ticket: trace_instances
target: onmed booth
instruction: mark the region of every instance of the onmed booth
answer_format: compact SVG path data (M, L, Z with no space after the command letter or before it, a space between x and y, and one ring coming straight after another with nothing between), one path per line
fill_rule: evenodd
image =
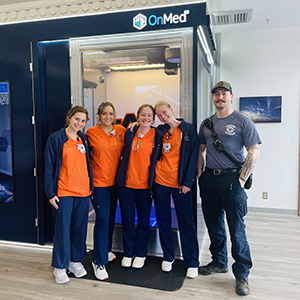
M9 100L0 103L0 113L5 110L6 117L0 120L0 130L9 142L6 162L10 162L11 169L2 178L1 172L2 158L0 165L0 185L5 187L7 198L1 202L0 216L1 228L5 228L0 234L0 239L41 244L51 243L53 235L53 220L51 208L43 193L43 152L48 135L64 126L66 112L72 105L82 105L87 108L91 117L85 129L97 124L96 111L101 101L110 101L115 105L117 112L117 122L127 128L136 120L136 112L139 106L145 103L154 104L160 100L165 100L173 106L175 116L195 125L198 129L201 121L212 113L210 92L214 70L214 58L215 43L209 17L206 13L206 2L199 3L69 18L7 25L0 28L0 37L7 42L0 47L0 59L2 66L0 73L0 83L8 83ZM150 222L151 230L148 255L162 256L154 209L153 205ZM200 243L205 230L202 219L199 192L196 185L192 189L194 200L194 214ZM113 251L122 251L121 224L120 211L117 207L114 232ZM176 258L181 256L178 227L175 210L172 203L172 224ZM92 232L95 216L92 205L90 205L89 220L88 246L92 246ZM156 117L154 126L158 125L160 120ZM5 147L0 145L0 155ZM5 143L1 137L0 142Z

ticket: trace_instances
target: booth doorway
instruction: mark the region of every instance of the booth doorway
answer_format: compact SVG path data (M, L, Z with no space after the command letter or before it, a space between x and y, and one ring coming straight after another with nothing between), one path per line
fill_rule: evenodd
M144 103L148 103L154 106L157 101L165 100L171 104L177 118L182 118L191 123L193 122L193 95L192 91L193 63L193 29L189 29L136 33L73 39L69 40L70 50L71 83L72 105L84 105L89 111L91 118L86 128L96 125L97 121L95 115L99 104L103 101L110 101L115 105L117 113L117 122L122 124L126 128L135 120L138 107ZM150 223L151 229L148 250L148 255L162 256L156 225L155 211L153 206ZM118 207L116 215L113 247L114 251L122 251L121 224L120 212ZM179 234L175 210L174 209L172 226L175 246L175 256L181 259L182 255L179 240ZM94 213L91 204L87 245L92 247L94 218ZM160 124L157 117L154 126Z

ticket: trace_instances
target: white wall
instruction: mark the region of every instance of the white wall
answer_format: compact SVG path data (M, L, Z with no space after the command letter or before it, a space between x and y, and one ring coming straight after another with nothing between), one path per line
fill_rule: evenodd
M220 79L231 82L235 96L233 101L235 109L239 110L239 97L246 96L282 96L282 123L255 123L263 142L260 147L261 155L254 172L254 186L248 193L248 207L287 210L291 213L297 213L298 205L299 127L299 94L300 72L300 57L297 50L300 46L300 27L293 28L275 29L241 32L226 32L221 34L221 44ZM262 199L262 192L268 192L269 196L267 201Z

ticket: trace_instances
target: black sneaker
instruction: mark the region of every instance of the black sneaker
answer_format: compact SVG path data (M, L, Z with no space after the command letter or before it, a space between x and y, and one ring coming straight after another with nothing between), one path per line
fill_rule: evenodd
M199 273L203 275L210 275L216 273L226 273L228 272L228 268L222 268L218 267L211 262L208 265L200 267L199 269Z
M244 279L236 279L236 293L241 296L245 296L249 294L250 294L250 290L248 282L248 279L246 278L242 278Z

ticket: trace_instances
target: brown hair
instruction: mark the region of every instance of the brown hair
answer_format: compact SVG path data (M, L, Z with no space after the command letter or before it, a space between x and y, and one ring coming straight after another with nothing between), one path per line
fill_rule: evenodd
M153 122L155 119L155 111L152 105L148 104L142 104L144 105L140 106L137 112L137 119L138 119L142 111L145 107L148 107L152 110L153 114Z
M90 120L89 119L88 111L85 107L81 106L75 106L73 107L68 111L65 122L66 123L66 127L69 126L70 121L70 117L71 119L73 115L74 116L77 113L82 113L86 114L86 121Z
M171 106L168 102L164 100L161 100L157 102L154 107L154 109L155 111L158 107L165 106L168 108L171 108Z
M113 110L114 116L116 119L116 111L114 106L111 102L107 101L102 101L104 102L100 103L99 107L98 107L96 116L98 117L98 123L100 120L100 116L101 116L103 112L105 107L110 106ZM116 120L114 120L113 123L114 125L116 122Z

